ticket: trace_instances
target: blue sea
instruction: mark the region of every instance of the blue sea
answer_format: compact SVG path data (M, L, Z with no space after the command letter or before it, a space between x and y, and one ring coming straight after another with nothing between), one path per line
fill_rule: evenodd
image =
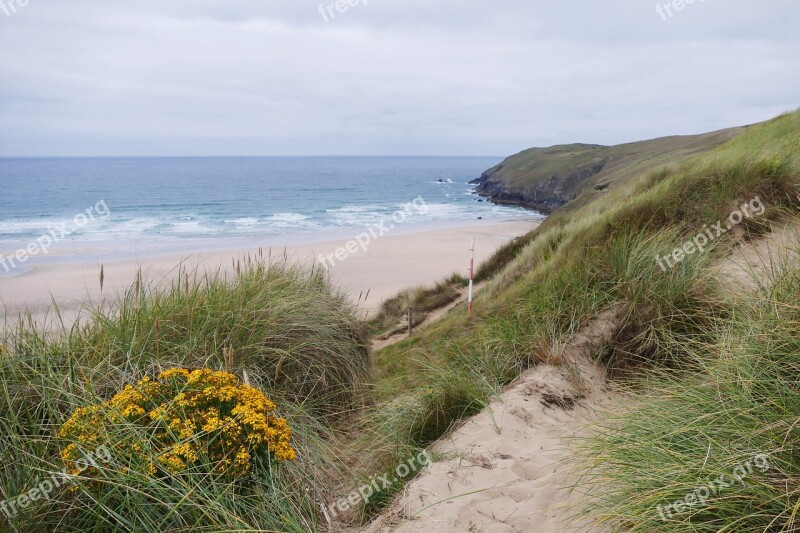
M393 214L415 198L422 198L427 208L424 213L416 212L397 227L399 232L535 217L535 212L479 201L468 182L502 159L495 157L224 157L213 158L0 158L0 250L8 253L57 228L68 229L68 234L59 235L58 249L122 250L150 246L176 250L196 248L201 240L204 246L233 247L248 243L287 244L347 238Z

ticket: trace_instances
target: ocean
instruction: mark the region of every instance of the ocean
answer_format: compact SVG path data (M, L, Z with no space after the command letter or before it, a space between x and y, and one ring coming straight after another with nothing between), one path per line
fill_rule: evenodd
M396 233L535 217L535 213L519 208L496 206L475 196L468 182L502 159L495 157L221 157L209 158L0 158L0 251L8 254L47 234L57 237L59 250L123 252L148 247L181 250L205 246L223 248L256 243L275 245L349 238L369 226L379 224L416 199L425 203L425 210L414 210L397 225Z

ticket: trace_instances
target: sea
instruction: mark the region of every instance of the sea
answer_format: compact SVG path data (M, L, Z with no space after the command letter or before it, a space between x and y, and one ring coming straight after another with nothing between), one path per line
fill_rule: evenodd
M469 182L503 159L499 157L189 157L185 158L0 158L0 253L10 254L48 235L61 256L101 252L110 257L143 250L162 251L239 248L251 245L283 245L349 238L403 210L406 216L394 216L393 232L400 233L538 217L537 213L520 208L497 206L475 195ZM32 263L48 261L45 253L31 258ZM409 204L425 207L409 209Z

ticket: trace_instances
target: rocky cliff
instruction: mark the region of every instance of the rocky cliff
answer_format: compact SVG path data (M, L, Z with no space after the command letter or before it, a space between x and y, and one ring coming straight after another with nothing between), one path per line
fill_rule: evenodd
M497 204L523 206L547 214L567 204L582 205L632 178L661 166L679 161L712 149L742 132L746 128L733 128L701 135L666 137L652 140L609 146L582 144L559 145L547 148L533 148L511 156L498 165L484 172L481 177L471 182L476 185L475 192Z

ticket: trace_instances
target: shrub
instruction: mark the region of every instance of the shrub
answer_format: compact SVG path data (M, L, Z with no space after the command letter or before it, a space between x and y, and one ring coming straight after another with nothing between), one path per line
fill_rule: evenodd
M277 462L295 459L296 455L290 444L291 432L285 419L274 416L276 406L261 391L240 382L233 374L208 370L170 369L159 374L156 381L145 377L134 386L128 385L108 401L78 409L62 427L59 436L70 441L60 454L69 472L76 476L81 470L75 464L89 451L93 452L100 446L108 446L124 464L143 464L150 475L165 475L179 473L193 466L208 466L211 473L239 477L249 473L253 456L259 454L273 458ZM131 424L144 430L138 433L148 438L115 441L113 426ZM147 460L140 461L143 451Z

